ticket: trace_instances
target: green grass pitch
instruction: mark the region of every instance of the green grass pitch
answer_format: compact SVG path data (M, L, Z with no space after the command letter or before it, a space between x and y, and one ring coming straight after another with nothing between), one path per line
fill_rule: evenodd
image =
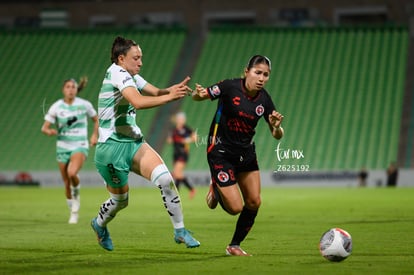
M173 240L172 226L163 205L157 188L132 188L130 192L130 204L108 225L115 249L110 253L98 246L95 236L89 225L91 218L97 213L99 206L108 196L104 187L83 187L81 191L82 202L79 222L76 226L67 224L68 212L64 197L63 188L30 188L0 187L0 274L300 274L414 274L414 188L345 188L340 187L324 188L295 188L271 187L262 189L262 205L254 227L241 246L254 257L231 257L225 255L225 248L232 236L237 217L228 215L219 208L212 210L208 209L204 200L207 187L200 187L194 200L188 199L188 193L184 188L181 195L184 209L186 226L202 244L198 249L187 249L183 244L177 245ZM332 227L341 227L349 232L353 239L353 254L341 263L329 263L319 254L318 243L322 233Z

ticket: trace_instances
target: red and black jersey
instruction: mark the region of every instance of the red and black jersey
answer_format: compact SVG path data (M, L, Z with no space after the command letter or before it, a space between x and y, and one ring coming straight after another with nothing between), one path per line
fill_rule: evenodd
M189 152L189 145L186 141L186 139L191 138L193 131L189 127L185 126L179 129L176 128L172 129L171 134L171 138L173 142L174 150L174 154L188 154Z
M236 79L231 79L222 81L207 88L207 92L212 100L218 99L218 106L214 118L210 127L208 148L212 148L215 145L219 144L233 148L246 148L252 143L258 121L262 116L268 123L268 117L275 108L274 104L268 92L264 89L259 90L255 97L248 96L245 87L245 78L240 78Z

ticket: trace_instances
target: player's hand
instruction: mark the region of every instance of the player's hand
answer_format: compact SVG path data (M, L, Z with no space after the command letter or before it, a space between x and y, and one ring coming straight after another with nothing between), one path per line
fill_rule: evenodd
M183 81L168 88L169 93L172 99L174 100L179 99L189 94L192 90L187 85L188 81L191 79L188 75Z
M58 133L56 129L47 129L49 130L45 133L49 136L56 136Z
M196 87L195 91L194 91L196 95L197 95L201 98L205 98L208 97L207 91L204 87L197 83L196 82Z
M282 114L274 110L273 111L269 116L269 122L274 128L278 128L280 127L284 117Z
M92 134L90 138L90 146L95 146L97 144L98 140L98 139L97 135L93 134Z

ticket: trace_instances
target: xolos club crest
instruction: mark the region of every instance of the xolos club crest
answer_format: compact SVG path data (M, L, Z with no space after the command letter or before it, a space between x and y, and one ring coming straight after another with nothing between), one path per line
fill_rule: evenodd
M223 183L227 182L229 180L229 176L228 173L224 172L225 171L221 171L217 174L219 175L217 176L219 181Z
M265 109L264 109L263 105L259 105L257 106L255 111L258 116L262 116L264 112Z

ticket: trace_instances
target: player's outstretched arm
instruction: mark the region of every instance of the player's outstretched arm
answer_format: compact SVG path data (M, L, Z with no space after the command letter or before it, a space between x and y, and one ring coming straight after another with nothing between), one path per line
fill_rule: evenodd
M163 95L168 94L172 91L179 89L185 88L188 94L189 93L193 91L187 86L188 81L191 79L188 75L183 81L177 84L175 84L167 88L161 89L149 83L146 84L142 91L142 94L146 96L159 96Z
M187 87L180 87L176 89L168 91L169 93L159 96L146 96L139 93L135 87L126 87L122 92L122 94L126 100L128 100L132 106L136 109L145 109L154 107L162 105L167 103L181 98L187 95Z

